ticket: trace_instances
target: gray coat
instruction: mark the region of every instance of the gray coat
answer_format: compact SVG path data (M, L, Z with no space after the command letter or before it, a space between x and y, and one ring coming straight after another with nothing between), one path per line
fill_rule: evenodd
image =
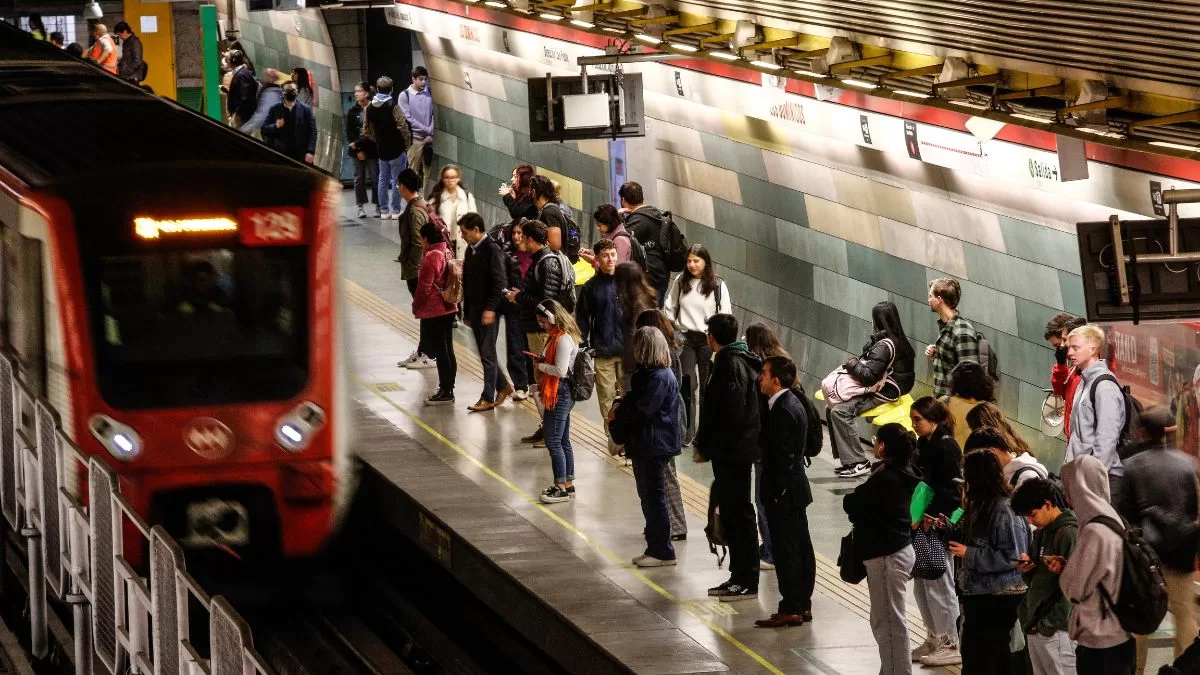
M1198 515L1197 466L1195 458L1178 450L1160 444L1151 446L1124 461L1125 475L1117 510L1130 522L1142 526L1144 536L1159 555L1165 566L1180 572L1190 572L1194 569L1197 544L1195 523Z
M1096 457L1104 466L1110 475L1123 476L1124 468L1117 450L1118 440L1125 421L1125 399L1119 387L1115 382L1102 382L1096 392L1095 400L1096 410L1091 405L1091 391L1098 376L1112 373L1103 359L1082 371L1082 380L1075 395L1071 415L1072 432L1066 448L1066 461L1088 455Z

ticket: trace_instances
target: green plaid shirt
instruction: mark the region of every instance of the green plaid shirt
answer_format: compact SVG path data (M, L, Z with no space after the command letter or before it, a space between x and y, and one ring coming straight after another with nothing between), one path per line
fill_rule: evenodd
M979 343L976 331L971 323L956 313L952 319L946 322L939 321L940 333L936 343L932 366L934 394L936 398L951 395L949 377L952 369L961 361L980 362Z

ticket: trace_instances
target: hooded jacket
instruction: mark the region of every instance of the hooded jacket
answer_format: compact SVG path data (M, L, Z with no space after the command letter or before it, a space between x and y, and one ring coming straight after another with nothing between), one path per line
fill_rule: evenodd
M364 135L375 143L378 159L386 161L395 160L403 154L412 143L412 131L403 113L388 93L377 93L366 110L364 131Z
M1048 478L1049 471L1029 453L1022 453L1013 457L1010 461L1002 470L1004 479L1014 490L1025 482L1034 478Z
M1075 513L1065 509L1051 524L1035 532L1028 556L1038 565L1030 572L1022 575L1029 588L1018 609L1018 615L1023 627L1027 630L1038 628L1053 630L1067 630L1072 604L1062 593L1059 587L1060 576L1053 573L1041 562L1040 555L1055 555L1070 559L1076 544L1078 533L1078 523Z
M413 299L413 316L419 319L434 318L456 313L458 307L452 303L447 303L440 293L445 275L449 250L445 242L437 242L426 249L420 263L417 286Z
M901 352L902 346L884 341L888 336L882 332L875 332L865 346L860 357L850 359L845 366L853 379L866 387L870 387L887 378L878 395L888 400L895 400L912 390L915 380L914 357L910 352L906 355ZM892 369L889 377L889 365Z
M761 458L758 440L760 424L760 398L757 383L761 360L749 351L745 342L737 341L723 347L715 355L700 407L699 426L694 445L703 457L713 460L751 463Z
M679 388L675 375L669 367L639 368L632 376L630 391L621 399L609 430L615 442L624 445L626 457L634 458L665 457L680 454L681 442L679 418Z
M626 215L624 224L627 231L640 242L645 249L648 269L647 274L650 285L656 288L664 287L670 275L665 258L658 245L662 222L662 214L656 207L643 205Z
M1165 567L1179 572L1190 573L1195 569L1198 501L1196 476L1197 464L1194 457L1161 443L1147 447L1141 452L1125 460L1125 473L1117 509L1126 520L1141 527L1145 538L1158 554Z
M933 434L918 440L918 453L915 462L922 476L922 480L934 491L934 497L925 513L936 519L940 515L950 516L961 504L961 486L954 480L962 476L962 453L958 444L950 433L943 427L939 425Z
M1060 589L1075 606L1069 622L1070 637L1080 645L1095 649L1102 649L1120 645L1130 639L1130 635L1123 629L1117 616L1105 606L1100 587L1104 587L1112 598L1117 598L1120 590L1124 549L1122 538L1102 523L1092 523L1101 515L1120 520L1117 512L1109 502L1109 484L1107 468L1098 458L1087 455L1068 461L1062 468L1064 492L1078 519L1079 530L1075 548L1060 577Z
M854 527L854 541L856 551L862 561L893 554L910 545L911 531L909 507L915 487L922 478L908 465L894 465L885 461L876 463L869 478L852 492L844 497L843 507Z
M1125 417L1125 399L1117 383L1110 381L1102 382L1096 392L1094 409L1091 400L1091 392L1099 376L1111 373L1106 363L1101 360L1083 370L1081 383L1076 392L1071 413L1072 433L1067 443L1066 456L1067 461L1086 455L1094 456L1103 463L1107 472L1115 476L1122 476L1124 472L1123 464L1118 454L1117 446Z

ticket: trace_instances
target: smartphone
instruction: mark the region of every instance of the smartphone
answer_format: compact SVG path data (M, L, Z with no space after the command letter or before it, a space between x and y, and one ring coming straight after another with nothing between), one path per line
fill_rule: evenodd
M536 360L541 359L543 355L532 353L534 352L524 351L523 349L522 353Z

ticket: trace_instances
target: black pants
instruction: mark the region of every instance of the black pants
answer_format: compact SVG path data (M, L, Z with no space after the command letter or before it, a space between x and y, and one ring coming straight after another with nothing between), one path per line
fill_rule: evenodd
M454 313L443 316L420 320L420 328L425 343L429 351L427 355L437 360L439 390L452 393L454 388L457 371L457 364L453 346L453 322L455 318Z
M1100 649L1090 648L1079 644L1076 648L1076 669L1078 673L1090 675L1132 675L1135 670L1136 652L1135 641L1131 639L1122 644L1108 648Z
M356 203L360 207L368 203L368 190L373 200L378 205L376 182L377 184L377 174L378 160L371 158L364 160L353 157L355 172L354 182Z
M960 646L963 672L973 675L1007 675L1011 673L1010 633L1016 621L1018 607L1023 595L986 595L964 595L960 597L963 609L963 625ZM1080 667L1079 673L1090 672Z
M790 494L780 499L765 497L765 508L772 544L772 550L781 597L778 607L778 613L794 614L811 611L815 582L815 556L807 519L806 507L795 503Z
M532 362L523 352L528 349L528 343L526 335L519 322L519 308L514 304L505 302L503 306L503 317L505 324L506 348L506 363L509 375L512 379L514 387L518 389L527 389L532 382L531 375L533 371Z
M751 479L752 463L717 460L712 460L714 477L718 484L718 505L721 521L721 526L730 550L729 557L732 582L753 589L758 589L759 573L758 536L754 506L751 496Z
M431 350L426 346L426 332L424 320L420 320L419 335L417 349L418 354L432 356ZM406 284L408 288L411 297L415 298L415 293L418 283L418 279L415 278L406 280Z
M708 346L706 333L697 331L685 331L680 359L683 378L682 391L686 420L685 442L690 442L696 435L700 403L705 385L708 379L712 358L712 349Z
M476 342L483 370L483 392L480 399L494 403L497 391L505 389L508 385L508 377L498 362L497 353L497 343L500 325L500 317L498 313L490 325L483 325L481 316L471 318L471 326Z

